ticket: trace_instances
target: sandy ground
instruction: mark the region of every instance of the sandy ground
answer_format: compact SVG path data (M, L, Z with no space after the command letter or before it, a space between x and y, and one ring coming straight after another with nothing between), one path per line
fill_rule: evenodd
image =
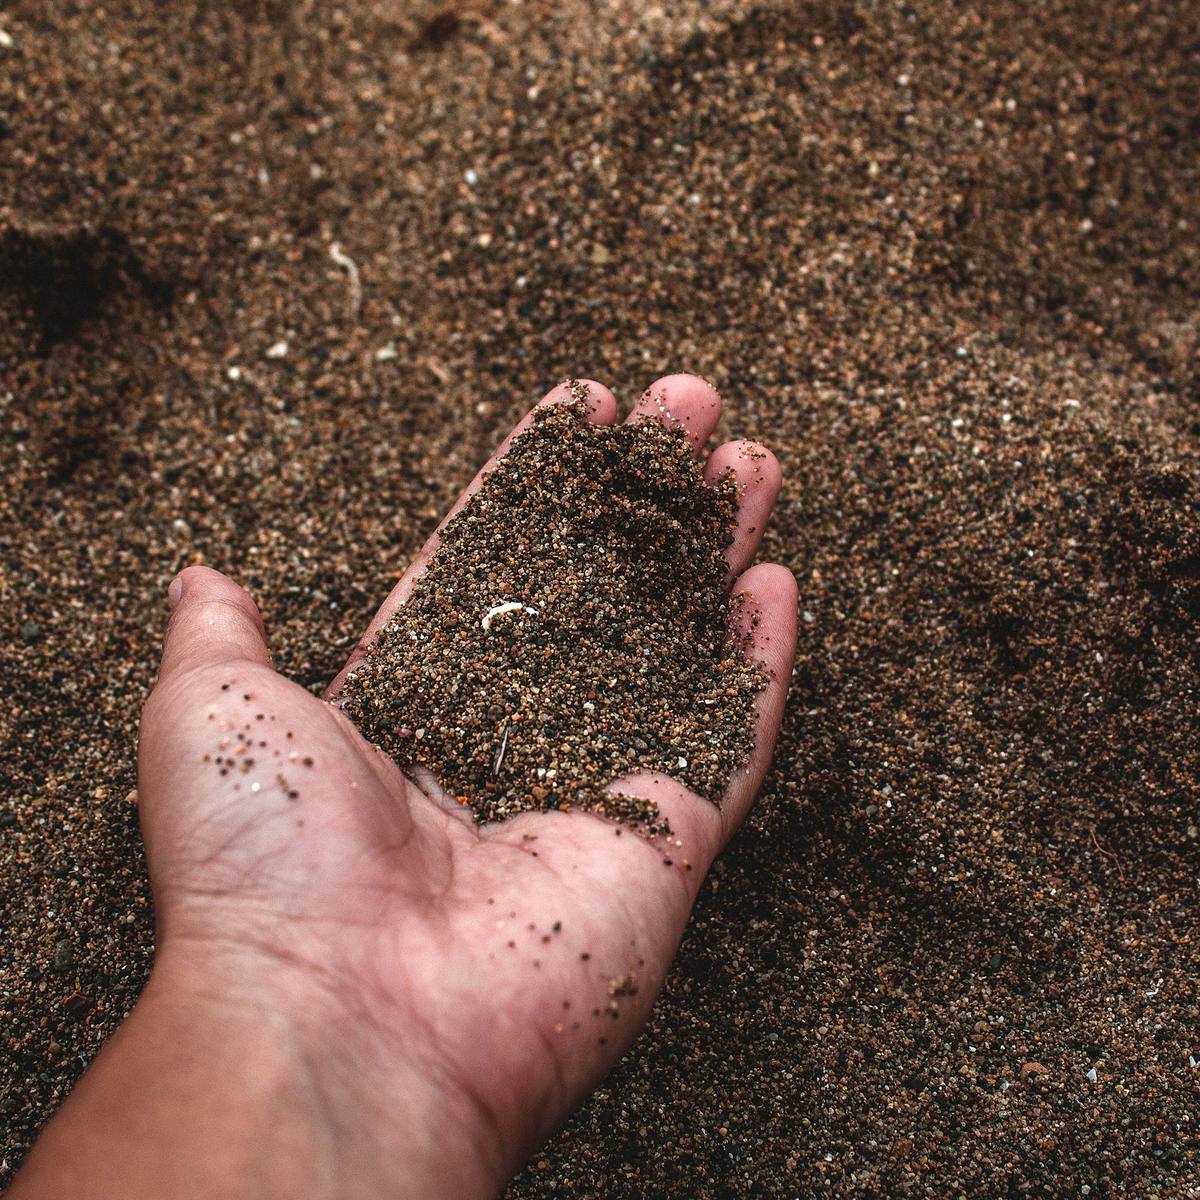
M398 569L499 438L538 394L568 373L606 380L626 401L668 369L705 373L726 395L724 434L765 440L783 460L786 486L766 549L801 580L801 651L777 762L754 817L711 876L652 1027L602 1088L513 1186L510 1197L1200 1196L1200 959L1196 617L1200 616L1200 293L1197 262L1200 11L1194 3L798 4L412 4L294 0L49 5L16 0L0 12L0 809L0 1157L5 1175L137 995L154 937L131 792L137 711L153 675L166 584L180 565L202 560L234 573L260 600L284 670L316 689L334 673Z

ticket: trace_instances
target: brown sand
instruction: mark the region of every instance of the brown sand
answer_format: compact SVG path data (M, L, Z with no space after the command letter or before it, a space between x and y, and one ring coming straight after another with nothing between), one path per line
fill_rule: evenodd
M633 771L659 772L715 803L753 750L756 699L767 677L730 634L738 598L729 594L726 552L734 530L738 486L730 475L709 487L685 434L654 419L600 426L586 419L586 389L574 382L578 401L542 407L467 504L441 531L439 546L409 595L338 692L339 704L366 737L402 765L421 763L480 821L501 820L523 811L583 808L633 821L649 833L670 831L654 801L610 793L608 785Z
M803 618L793 700L771 778L748 826L712 874L652 1027L583 1111L512 1186L512 1197L1193 1196L1200 1194L1200 962L1196 619L1200 614L1200 345L1197 6L1193 3L800 4L416 5L299 2L53 5L17 0L0 17L0 618L5 698L0 712L1 1158L9 1169L138 992L153 936L130 791L137 711L153 673L167 580L198 558L233 571L261 600L284 670L316 688L332 676L402 563L523 408L562 375L588 374L632 395L664 370L698 370L724 390L728 431L768 441L783 460L786 486L766 550L797 569Z

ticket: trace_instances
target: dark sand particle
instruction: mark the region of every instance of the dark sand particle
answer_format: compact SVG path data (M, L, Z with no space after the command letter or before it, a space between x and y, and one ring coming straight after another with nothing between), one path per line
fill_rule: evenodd
M405 602L343 686L340 703L366 736L402 763L422 763L482 822L533 809L584 807L663 828L653 803L609 795L605 786L626 773L639 770L666 773L715 803L753 748L755 697L765 679L732 638L725 554L733 529L737 488L731 476L708 487L685 435L654 420L608 426L589 423L583 393L573 402L542 408L467 505L443 530L439 547Z
M721 388L733 430L772 446L785 486L764 549L800 580L801 637L788 714L762 798L708 880L648 1033L510 1190L514 1199L1039 1197L1191 1200L1200 1176L1200 813L1200 659L1200 184L1196 156L1200 10L1194 0L833 3L394 4L117 0L100 6L11 0L0 17L0 300L0 1161L7 1172L137 995L154 935L131 791L138 711L154 672L172 573L200 559L232 572L261 603L281 670L317 690L333 678L408 559L528 404L565 374L601 379L628 401L662 372L696 370ZM362 305L353 311L349 271L330 256L335 242L359 269Z

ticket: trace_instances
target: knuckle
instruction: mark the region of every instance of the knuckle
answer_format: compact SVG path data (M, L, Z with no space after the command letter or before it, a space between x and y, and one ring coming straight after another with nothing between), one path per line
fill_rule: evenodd
M192 605L180 610L184 615L183 619L196 624L215 623L226 627L243 626L248 623L257 629L262 628L258 612L248 599L218 596L202 598Z

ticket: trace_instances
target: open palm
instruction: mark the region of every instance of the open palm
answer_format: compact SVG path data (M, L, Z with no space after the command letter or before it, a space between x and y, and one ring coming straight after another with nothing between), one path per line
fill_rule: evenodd
M747 596L738 618L771 679L759 698L755 753L718 809L666 777L646 775L620 781L620 790L653 798L671 824L671 836L650 839L586 812L527 813L499 824L480 826L424 772L405 773L363 739L333 702L345 671L321 700L274 672L257 611L246 593L216 571L191 567L176 581L159 682L143 716L138 792L159 922L160 953L184 954L232 992L244 991L279 1013L335 1013L344 1091L406 1121L419 1144L464 1196L490 1193L590 1090L640 1028L663 981L704 871L744 816L770 759L790 673L795 637L795 585L789 572L776 565L749 567L780 483L776 460L728 442L705 465L709 480L733 469L742 485L736 536L729 550L731 585ZM720 417L716 392L695 377L671 376L651 386L630 416L681 423L699 452ZM362 640L365 646L407 596L437 542L436 532L382 608ZM600 384L587 383L592 421L613 422L616 401ZM563 386L541 403L561 402L570 394Z

